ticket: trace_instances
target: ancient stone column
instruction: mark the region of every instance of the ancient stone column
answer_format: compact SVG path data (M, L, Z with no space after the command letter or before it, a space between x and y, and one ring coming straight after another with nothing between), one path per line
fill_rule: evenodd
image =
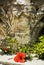
M21 43L21 44L27 44L30 43L30 22L31 22L31 12L32 12L32 7L30 2L30 0L16 0L17 1L13 0L13 2L11 3L12 5L8 9L7 13L10 18L10 23L11 23L11 25L9 29L9 34L14 36L15 35L15 37L18 40L19 43ZM33 10L34 10L34 7ZM14 35L13 34L14 34Z
M31 43L32 41L35 41L37 37L36 37L39 34L35 32L38 30L38 26L40 28L41 25L41 22L40 25L38 25L42 17L44 18L44 3L43 4L39 4L44 1L42 1L39 3L39 0L36 1L36 0L8 0L7 1L6 0L4 1L4 0L2 0L3 2L0 3L0 20L2 20L3 21L3 23L5 26L4 31L6 27L6 30L5 33L8 36L8 35L12 37L15 37L18 40L18 43L21 43L21 44L28 44L28 43ZM42 23L43 24L43 23ZM43 25L42 26L43 26ZM37 35L36 35L37 34Z

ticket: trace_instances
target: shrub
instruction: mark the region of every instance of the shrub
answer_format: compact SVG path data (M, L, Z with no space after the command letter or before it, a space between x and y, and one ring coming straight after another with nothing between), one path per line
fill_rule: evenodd
M7 48L9 45L11 53L12 54L13 54L17 52L18 46L18 42L16 38L15 37L11 38L9 35L6 39L6 42L4 42L8 45L4 46Z
M29 44L23 44L23 45L18 47L18 50L25 53L29 54L30 52L30 48Z
M39 42L36 42L34 45L33 52L37 54L39 58L44 59L44 35L39 37Z

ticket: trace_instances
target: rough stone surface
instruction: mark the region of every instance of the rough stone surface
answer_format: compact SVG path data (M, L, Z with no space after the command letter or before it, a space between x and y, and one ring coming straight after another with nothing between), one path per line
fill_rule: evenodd
M30 43L31 41L36 41L37 37L38 37L39 31L41 29L44 27L44 20L43 20L44 19L44 3L43 3L44 1L43 0L41 0L41 2L39 0L36 1L34 0L34 1L33 0L13 0L13 1L12 0L11 1L10 0L9 1L8 0L7 1L5 0L5 2L2 0L2 2L0 3L0 31L2 31L2 32L0 32L1 34L0 34L0 37L2 39L2 37L4 38L4 37L6 38L8 35L14 36L15 38L17 38L17 39L19 43L22 43L22 44L27 44L27 43ZM3 36L1 37L1 35ZM42 2L42 4L41 3ZM1 1L1 0L0 0ZM38 2L39 2L39 3ZM43 19L42 19L43 18ZM42 21L41 21L42 20ZM2 28L2 29L1 29Z

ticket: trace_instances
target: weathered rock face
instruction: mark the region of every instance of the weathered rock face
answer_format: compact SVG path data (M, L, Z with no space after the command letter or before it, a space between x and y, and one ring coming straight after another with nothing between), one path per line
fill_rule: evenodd
M2 3L0 4L0 21L2 20L3 21L3 23L0 23L0 27L4 30L4 32L2 31L2 33L0 35L2 35L2 33L3 33L4 36L6 38L8 35L10 35L14 37L18 40L19 43L21 43L21 44L26 44L32 42L32 41L36 41L37 38L38 37L39 31L42 27L44 27L44 20L41 21L42 18L44 19L44 3L39 6L37 4L35 7L34 2L33 0L31 1L30 0L13 0L12 2L11 0L8 1L8 0L3 3L3 0L2 0ZM35 2L36 4L39 1ZM3 27L3 24L5 27ZM1 31L1 29L0 30ZM36 7L37 6L37 7ZM1 26L2 26L2 27ZM2 38L1 39L2 39Z

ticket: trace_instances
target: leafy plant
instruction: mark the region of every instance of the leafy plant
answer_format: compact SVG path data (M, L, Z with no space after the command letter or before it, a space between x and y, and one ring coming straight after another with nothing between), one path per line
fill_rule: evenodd
M44 35L39 37L39 42L36 42L34 45L33 52L37 54L39 58L44 59Z
M7 37L6 41L9 43L18 43L17 39L13 37L14 38L8 37Z
M30 46L28 44L24 44L24 45L18 47L19 51L29 54L30 50Z
M30 45L28 44L22 44L24 45L20 45L18 48L19 51L25 53L26 53L26 60L32 60L32 57L30 51Z
M18 46L18 42L16 38L14 37L12 38L8 36L6 39L6 44L7 42L9 47L10 46L12 54L17 52Z

